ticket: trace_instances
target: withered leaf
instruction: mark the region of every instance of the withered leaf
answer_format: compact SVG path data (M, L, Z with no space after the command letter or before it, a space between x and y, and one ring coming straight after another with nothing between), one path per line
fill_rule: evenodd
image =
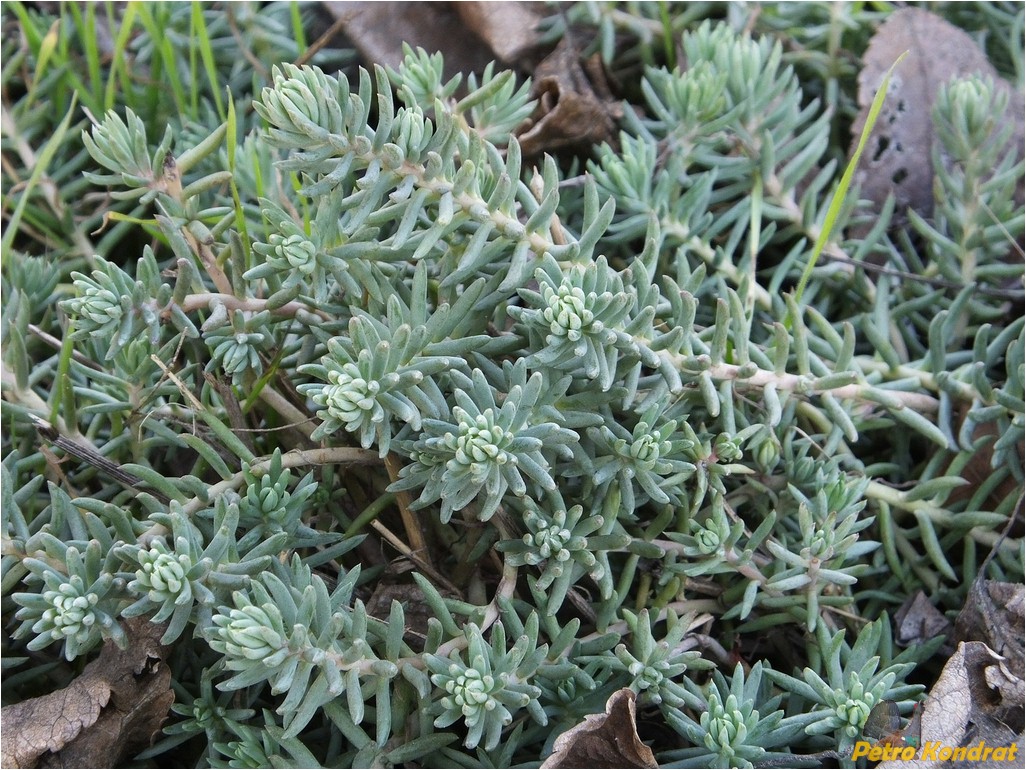
M539 43L539 34L536 28L544 8L535 3L523 2L512 0L498 0L494 2L461 2L453 4L464 24L486 44L500 61L509 64L516 63Z
M971 435L971 441L974 447L973 453L960 472L961 477L967 480L969 484L954 489L948 497L948 505L969 500L984 482L988 480L994 470L992 466L994 444L1001 438L1001 433L996 422L977 423ZM985 510L996 510L1009 495L1018 493L1022 490L1013 474L1009 473L1004 479L996 485L984 501ZM1021 466L1026 456L1026 446L1020 439L1013 448ZM963 404L958 411L958 422L960 427L972 407L968 404ZM986 436L986 441L979 441Z
M323 6L333 17L342 21L345 34L357 48L365 62L398 68L403 59L403 43L425 49L428 53L441 52L444 57L447 77L459 72L480 72L495 57L486 44L465 28L460 17L452 3L428 3L393 1L374 2L362 1L324 2Z
M554 751L540 767L544 768L654 768L659 767L650 748L642 742L637 732L636 721L635 693L628 688L623 688L612 695L607 702L605 714L588 715L584 721L559 736L554 743Z
M175 698L170 685L171 672L163 659L167 649L158 642L167 627L144 619L133 619L123 623L130 642L124 651L108 641L99 654L70 685L56 692L2 708L2 766L10 768L54 767L117 767L128 757L146 747L162 725Z
M909 54L892 76L888 93L854 179L861 187L861 197L872 201L878 211L891 193L895 195L896 211L901 216L909 207L927 219L933 212L933 180L932 151L935 140L931 114L939 88L953 77L976 74L993 79L999 87L1009 89L972 38L967 33L927 10L907 6L890 15L873 37L863 57L863 67L858 78L858 99L861 109L852 127L853 139L852 154L862 132L874 97L886 73L899 56L908 49ZM1008 120L1016 122L1015 107L1022 99L1010 98Z
M568 38L564 38L552 53L537 66L533 77L532 96L539 101L530 120L519 132L518 138L523 154L528 156L569 148L579 148L613 141L616 134L616 122L622 115L622 106L611 97L601 69L601 61L595 58L589 61L587 74Z
M995 748L1009 745L1018 739L1016 732L1007 726L1009 718L1014 717L1022 724L1023 706L1022 699L1010 704L1006 699L1008 693L1021 692L1021 679L1017 689L1016 678L1005 668L1003 658L981 642L963 642L949 659L922 707L919 746L933 745L953 747L977 745L981 740L988 746ZM918 751L914 760L881 763L877 768L924 768L957 766Z
M1026 678L1026 663L1024 659L1024 637L1023 628L1026 621L1026 590L1023 585L989 580L977 579L972 586L956 622L958 638L965 641L980 641L1006 659L1006 664L1011 672L1020 679Z
M918 644L951 632L951 623L929 600L925 593L921 589L905 601L895 615L895 635L898 642L906 646Z
M414 583L402 583L378 582L366 605L368 614L385 622L389 619L392 602L397 601L402 605L405 624L404 642L414 650L419 652L423 650L428 630L428 619L434 616L421 588ZM442 586L439 590L445 598L460 598Z

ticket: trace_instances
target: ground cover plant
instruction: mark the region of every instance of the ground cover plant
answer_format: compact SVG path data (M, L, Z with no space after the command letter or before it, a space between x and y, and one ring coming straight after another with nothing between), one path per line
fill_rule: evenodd
M536 59L456 74L441 53L398 47L394 66L362 61L353 49L314 44L319 7L288 4L3 5L2 561L4 764L260 767L555 767L584 718L627 708L641 767L864 766L852 753L875 707L892 701L906 717L920 701L925 736L946 661L1006 672L1008 688L975 680L966 718L993 745L1008 744L1021 732L1022 641L1013 631L1023 598L997 596L1023 582L1024 323L1021 122L1023 8L1015 3L899 11L884 4L584 3L534 7ZM898 55L924 55L923 23L985 63L922 92ZM908 152L880 198L869 192L896 151ZM595 118L582 136L556 110L574 104ZM900 147L910 112L930 142ZM893 79L860 84L875 56ZM906 177L928 168L925 197ZM975 623L962 607L992 609Z

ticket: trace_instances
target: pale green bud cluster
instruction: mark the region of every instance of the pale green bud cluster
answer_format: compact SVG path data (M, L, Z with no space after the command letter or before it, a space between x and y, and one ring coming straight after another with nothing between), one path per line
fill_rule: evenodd
M102 333L112 331L119 326L123 312L118 295L109 289L101 286L91 286L85 285L81 297L70 301L67 306L70 312L79 315L81 320L88 323L81 327Z
M552 335L556 338L564 338L571 342L578 342L586 335L592 332L597 333L601 332L601 323L593 329L594 313L588 309L588 304L594 304L597 298L593 293L586 297L580 287L565 283L556 288L547 285L541 293L547 305L541 315L548 324Z
M853 673L849 677L846 688L838 688L833 691L834 711L835 717L838 721L838 725L848 736L853 737L859 735L873 707L877 701L872 691L867 689L864 683Z
M737 749L745 744L749 734L749 725L755 725L759 720L759 711L751 710L747 716L738 709L738 703L734 694L728 695L725 702L721 702L718 693L714 691L710 694L708 710L702 713L700 723L707 732L704 741L706 747L721 756L733 757Z
M551 523L535 511L528 511L525 517L525 523L530 531L523 536L523 541L531 550L526 558L529 563L538 563L551 558L557 562L567 562L572 558L570 547L577 546L574 550L578 550L586 544L582 537L575 544L572 531L566 527L567 521L567 513L564 509L553 513Z
M136 580L130 585L132 589L147 593L148 598L155 603L169 600L177 600L182 593L191 593L187 576L193 565L191 557L187 553L177 554L169 550L163 540L157 540L148 550L140 551L138 557L140 568L135 572Z
M326 409L330 417L342 423L349 432L357 432L365 421L380 423L385 419L384 411L375 398L381 389L380 384L373 380L368 381L359 376L360 372L355 364L345 364L342 371L333 370L328 372L329 384L320 391L312 396L313 401Z
M494 411L490 408L475 417L459 407L454 407L453 414L457 419L458 433L447 432L443 437L443 445L454 453L450 463L467 468L473 481L483 483L492 472L492 465L516 464L516 457L505 450L512 445L514 437L511 432L496 424Z
M865 700L848 697L845 702L840 704L835 708L835 712L838 718L846 725L844 729L851 735L857 735L859 730L863 727L873 706ZM856 727L856 732L852 734L851 729ZM844 693L839 693L839 697L843 697Z
M487 674L483 674L472 668L463 669L454 663L449 669L449 676L434 675L431 680L450 694L442 699L442 706L448 710L457 709L465 716L468 727L473 727L483 719L486 713L499 709L507 712L501 716L503 723L508 724L511 720L507 710L491 694L502 687L502 682Z
M295 270L305 275L309 275L317 268L317 247L312 241L300 234L283 235L278 233L272 233L269 238L269 244L271 251L267 258L268 263L278 271Z
M263 369L261 354L270 350L273 340L270 330L270 314L266 311L254 314L241 311L233 311L230 323L212 328L205 335L204 340L211 352L211 358L207 370L218 368L231 375L233 383L242 385L248 378L257 376Z
M73 575L68 582L62 584L56 589L43 592L43 599L51 607L44 611L41 618L32 628L36 634L48 632L54 640L66 639L81 647L86 647L93 637L98 635L97 616L94 610L99 601L99 597L96 593L88 592L81 578Z
M269 661L280 659L283 653L287 653L287 637L282 624L282 618L272 605L256 606L247 602L228 610L227 614L217 614L212 618L216 628L216 638L211 641L212 646L232 660L262 661L268 666L275 665Z

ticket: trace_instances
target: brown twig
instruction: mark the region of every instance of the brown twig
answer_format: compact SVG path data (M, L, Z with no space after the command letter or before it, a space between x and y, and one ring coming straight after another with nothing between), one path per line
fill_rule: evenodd
M429 549L418 517L411 511L413 500L407 491L396 491L395 496L396 503L413 553L417 555L421 561L433 568ZM398 478L400 467L395 454L389 453L384 460L386 469L393 484Z

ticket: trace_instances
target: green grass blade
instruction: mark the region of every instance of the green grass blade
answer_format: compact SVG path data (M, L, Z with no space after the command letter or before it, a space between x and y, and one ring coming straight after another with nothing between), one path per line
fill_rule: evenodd
M112 63L104 95L104 111L113 109L119 78L122 86L121 90L126 104L132 105L135 100L131 98L134 92L131 86L131 78L127 68L129 59L127 50L139 4L131 2L125 6L120 26L114 44L111 59ZM112 7L108 5L108 18L117 18Z
M220 91L221 87L210 39L203 12L203 4L194 1L192 8L192 30L194 39L198 44L198 51L203 64L215 105L216 110L220 120L225 121L227 117Z
M160 24L166 20L156 18L149 4L143 4L139 10L139 17L142 24L154 45L159 50L162 67L161 76L167 80L175 103L175 109L179 115L184 116L188 115L187 108L188 104L185 90L180 77L173 44L161 31Z
M856 149L844 172L841 180L828 208L824 224L814 246L810 260L803 273L795 292L795 304L800 305L801 298L815 266L832 233L835 222L842 208L853 176L865 146L874 127L887 94L891 76L895 69L908 54L906 50L892 65L885 76L874 98Z
M96 27L96 4L92 3L81 6L76 3L68 3L68 8L74 20L74 25L79 34L80 45L85 56L88 86L80 85L79 89L83 105L98 116L102 112L103 98L103 82L101 68L101 55L99 51ZM81 11L82 6L85 10L84 17Z
M8 253L18 232L18 225L22 218L27 204L31 197L34 190L46 172L68 131L72 117L77 107L77 94L73 94L70 108L38 156L35 165L4 231L4 235L0 244L4 253Z

